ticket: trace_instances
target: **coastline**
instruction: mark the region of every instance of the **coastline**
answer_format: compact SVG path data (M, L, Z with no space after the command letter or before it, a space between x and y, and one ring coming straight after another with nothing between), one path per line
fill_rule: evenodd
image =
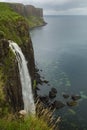
M30 31L36 28L45 26L49 23L45 22L43 24L34 26L35 27L30 27L29 29ZM32 40L32 39L31 38L31 40Z

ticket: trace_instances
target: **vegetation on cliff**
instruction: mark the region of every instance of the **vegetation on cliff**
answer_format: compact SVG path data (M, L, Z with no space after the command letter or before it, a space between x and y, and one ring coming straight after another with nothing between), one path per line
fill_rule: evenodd
M32 28L42 26L46 24L43 19L42 17L30 16L27 18L29 25L29 27Z
M28 28L28 24L26 24L25 19L21 16L17 14L17 13L12 10L14 9L12 9L7 5L9 4L1 3L0 4L0 31L2 31L4 33L5 37L5 38L14 40L16 42L20 44L24 41L28 40L27 36L28 36L26 31L25 28Z
M8 119L0 119L0 130L53 130L48 127L47 126L46 122L45 122L41 119L35 117L31 117L31 116L23 120L19 119L13 120L10 119L11 115L10 115Z
M29 28L32 28L45 25L46 24L43 18L43 9L41 8L37 8L31 5L24 5L20 3L16 3L12 4L14 3L9 3L10 7L16 12L25 17L29 24Z
M28 66L32 80L33 82L34 78L34 71L35 67L34 60L34 54L31 41L29 34L29 27L26 19L15 12L10 8L8 4L4 3L0 3L0 119L0 130L16 130L14 129L21 130L28 130L26 129L33 130L50 130L47 125L43 120L42 118L38 119L38 117L30 117L24 120L22 120L18 118L16 118L15 113L22 109L23 109L23 103L21 85L19 75L18 64L16 60L15 56L11 50L10 51L9 44L8 39L9 39L19 44L28 62Z

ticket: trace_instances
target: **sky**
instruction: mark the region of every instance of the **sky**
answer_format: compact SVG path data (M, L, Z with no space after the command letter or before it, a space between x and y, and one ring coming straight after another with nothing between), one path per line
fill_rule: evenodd
M30 4L35 6L38 7L43 8L44 12L44 15L87 15L87 0L17 0L17 1L15 0L0 0L0 2L14 2L16 1L16 3Z

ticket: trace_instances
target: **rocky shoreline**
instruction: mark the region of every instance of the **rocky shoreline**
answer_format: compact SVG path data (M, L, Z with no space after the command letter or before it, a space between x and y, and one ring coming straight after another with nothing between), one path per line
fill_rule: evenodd
M62 96L65 100L65 102L58 100L60 99L57 100L55 99L58 93L55 87L51 87L51 90L50 88L49 93L50 94L46 95L41 96L43 95L38 95L38 91L40 91L40 86L38 89L38 84L43 85L44 88L44 85L42 84L47 84L48 88L50 86L48 85L52 86L49 84L49 81L45 80L45 77L43 81L41 78L42 78L39 73L39 69L36 68L36 73L35 71L36 78L35 76L36 83L35 94L35 98L37 98L37 96L42 103L43 103L44 107L51 108L52 110L55 109L60 109L66 106L71 107L72 107L76 106L81 98L82 97L78 94L74 94L72 95L65 93L63 93Z

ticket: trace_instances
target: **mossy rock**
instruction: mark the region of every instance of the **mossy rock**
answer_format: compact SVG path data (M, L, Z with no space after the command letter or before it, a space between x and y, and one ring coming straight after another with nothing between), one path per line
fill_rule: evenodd
M67 102L67 105L71 107L78 105L77 104L77 102L75 101L71 101Z

